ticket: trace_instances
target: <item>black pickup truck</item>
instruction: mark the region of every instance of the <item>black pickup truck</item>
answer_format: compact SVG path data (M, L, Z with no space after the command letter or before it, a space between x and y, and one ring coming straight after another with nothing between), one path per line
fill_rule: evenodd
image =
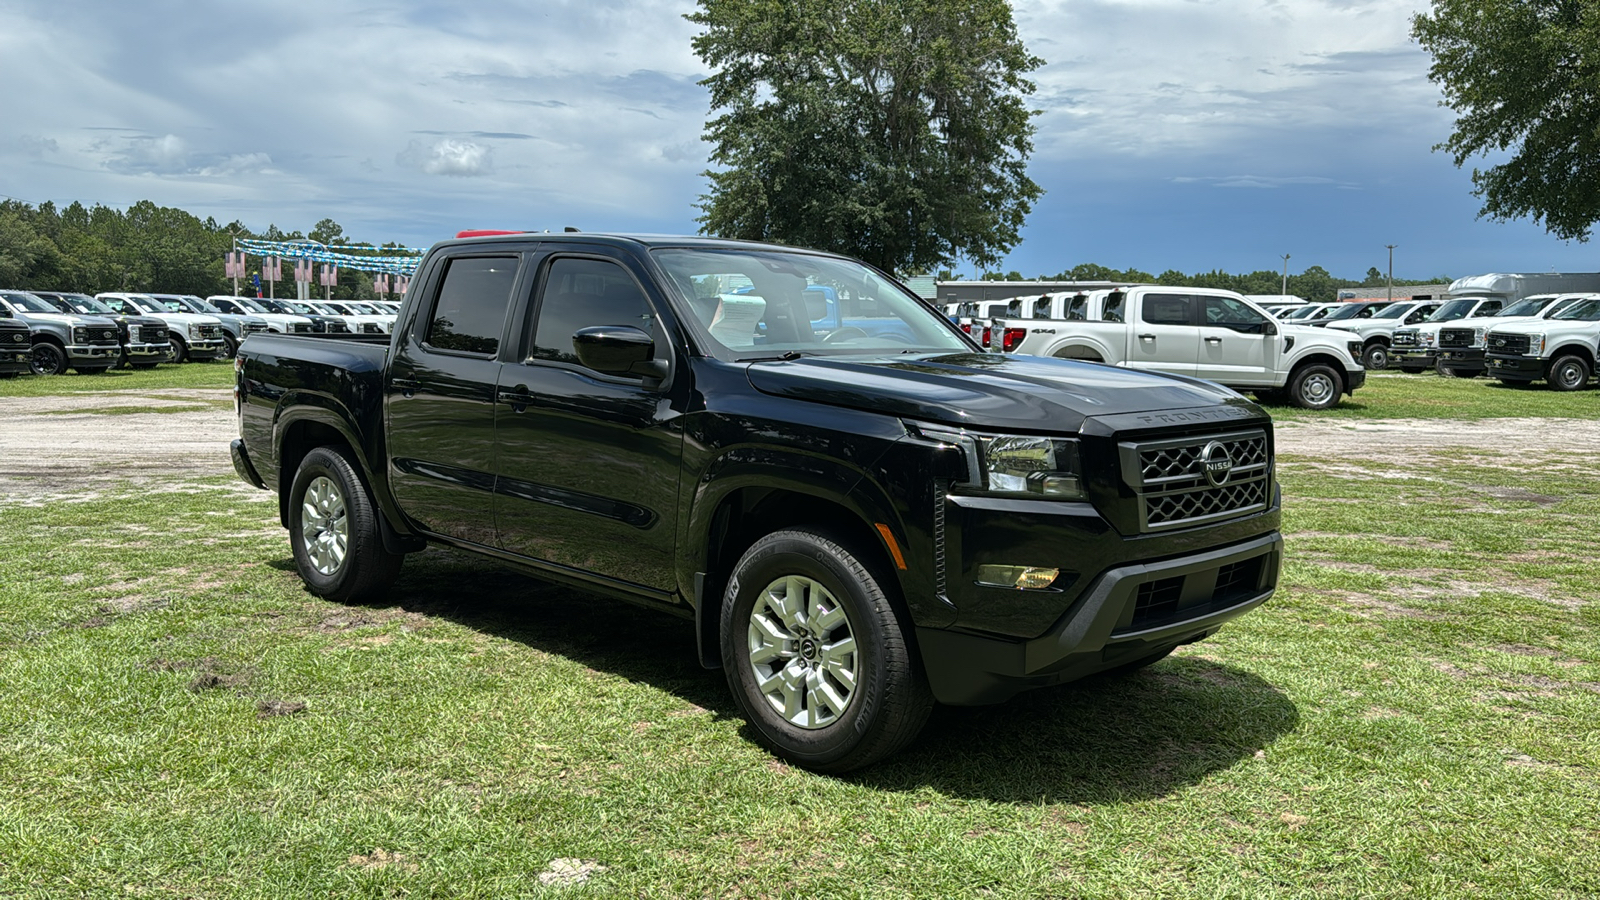
M1063 360L990 354L890 277L847 258L784 247L709 239L524 233L443 241L424 257L391 335L377 340L253 334L236 360L240 437L231 448L241 478L277 493L298 569L312 593L345 602L381 599L407 554L433 543L467 550L543 577L693 618L703 664L724 669L735 699L770 749L817 771L848 771L893 753L916 735L934 703L993 704L1021 690L1149 664L1268 600L1278 581L1282 544L1271 418L1237 393L1206 382Z

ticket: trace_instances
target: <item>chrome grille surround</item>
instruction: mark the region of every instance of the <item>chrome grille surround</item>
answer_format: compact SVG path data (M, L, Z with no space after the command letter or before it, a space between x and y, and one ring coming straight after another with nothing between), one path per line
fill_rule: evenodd
M1492 351L1509 354L1524 355L1529 351L1530 341L1527 335L1498 333L1491 332L1486 339L1487 348Z
M268 331L268 326L264 323L245 323L242 328L242 332L246 334L263 333Z
M1413 328L1408 330L1396 330L1392 336L1391 343L1391 348L1416 348L1419 344L1419 332Z
M1249 430L1166 439L1120 442L1118 448L1124 482L1135 492L1139 501L1139 527L1141 532L1164 531L1248 515L1267 509L1271 499L1273 463L1265 430ZM1222 472L1207 472L1207 459L1215 463L1220 453L1232 464Z

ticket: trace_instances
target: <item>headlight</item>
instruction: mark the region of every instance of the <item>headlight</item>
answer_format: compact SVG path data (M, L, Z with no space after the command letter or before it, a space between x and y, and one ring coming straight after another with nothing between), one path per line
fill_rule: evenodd
M1438 337L1437 332L1423 332L1418 334L1418 343L1422 346L1431 347L1435 345Z
M1473 332L1473 337L1471 347L1480 349L1485 347L1485 342L1487 331L1487 327L1476 327Z
M87 327L77 326L72 329L72 341L76 344L83 344L88 342L89 338L89 330Z
M1530 333L1528 337L1529 344L1526 356L1538 357L1543 356L1546 339L1546 333Z
M187 332L190 338L195 339L201 339L201 329L199 325L195 324L189 324L187 327Z
M926 439L961 448L967 460L967 476L957 483L967 492L1061 500L1084 500L1078 444L1074 439L1038 436L993 435L908 423L913 432Z

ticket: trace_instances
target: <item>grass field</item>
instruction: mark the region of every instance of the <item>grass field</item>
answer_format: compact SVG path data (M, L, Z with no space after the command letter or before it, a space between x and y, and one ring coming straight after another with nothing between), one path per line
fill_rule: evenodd
M821 777L777 763L750 740L719 675L697 668L687 623L523 578L457 554L433 551L411 558L390 603L354 608L312 599L298 584L271 497L228 479L139 486L72 502L14 498L0 506L0 897L486 897L549 896L978 897L1596 897L1600 888L1600 573L1600 488L1590 456L1489 448L1431 453L1400 469L1282 456L1288 550L1284 586L1271 604L1139 675L1026 695L996 708L940 711L909 752L851 778ZM1479 419L1503 391L1483 383L1376 376L1341 416ZM1600 395L1517 391L1502 415L1594 418ZM225 365L158 370L135 388L227 386ZM564 887L559 872L589 873L589 881Z

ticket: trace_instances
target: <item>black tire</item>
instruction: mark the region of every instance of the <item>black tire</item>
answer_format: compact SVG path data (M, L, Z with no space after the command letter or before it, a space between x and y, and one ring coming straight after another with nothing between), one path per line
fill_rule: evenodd
M232 360L236 357L239 344L233 337L225 332L222 337L223 343L222 354L217 358L228 360Z
M1434 369L1437 375L1448 378L1456 377L1456 370L1445 367L1443 360L1441 359L1435 361Z
M1401 365L1399 367L1402 372L1409 374L1419 374L1426 371L1426 367L1410 366Z
M1364 347L1362 358L1362 363L1365 368L1371 370L1383 370L1388 368L1390 359L1388 346L1380 342L1375 342Z
M170 337L169 342L172 349L172 357L169 361L175 364L187 362L188 356L188 349L185 342L175 337Z
M1589 365L1583 358L1573 355L1565 355L1554 360L1547 371L1546 382L1550 389L1563 392L1579 390L1587 386L1591 372Z
M1305 409L1317 410L1330 408L1337 405L1343 392L1342 375L1331 366L1323 363L1310 363L1299 368L1292 373L1288 387L1288 396L1295 405Z
M932 709L933 699L913 644L909 624L897 613L884 590L890 579L878 575L841 541L818 529L798 528L768 534L745 552L733 569L722 602L720 622L722 655L730 689L762 744L793 763L818 772L839 773L864 767L900 750L917 736ZM796 702L795 716L813 720L804 726L785 717L762 690L758 666L769 680L786 673L809 686ZM799 617L783 618L769 604L769 589L790 578L805 586ZM776 632L757 628L757 603L766 623L776 623L779 632L800 637L754 648L753 642ZM838 662L829 649L844 644L843 634L852 640L847 665ZM839 670L847 670L851 684L841 704ZM753 657L773 646L776 662L759 662ZM815 699L824 691L831 691L833 708ZM823 614L844 613L831 627ZM789 684L795 694L802 694L797 685Z
M32 345L32 356L31 363L33 374L46 375L57 375L64 374L68 368L68 360L65 350L59 345L46 341L41 341Z
M1266 403L1281 403L1286 402L1286 396L1283 390L1279 389L1264 389L1252 391L1258 401Z
M318 447L306 455L296 472L288 502L291 546L298 572L312 594L340 603L364 603L380 599L397 577L405 555L388 552L382 542L378 513L355 468L343 452L331 447ZM315 483L319 493L309 505L327 511L331 504L319 503L328 487L336 491L341 514L318 521L308 507L306 494ZM312 545L328 551L338 545L339 518L343 528L342 553L313 557ZM308 527L317 531L308 538Z

